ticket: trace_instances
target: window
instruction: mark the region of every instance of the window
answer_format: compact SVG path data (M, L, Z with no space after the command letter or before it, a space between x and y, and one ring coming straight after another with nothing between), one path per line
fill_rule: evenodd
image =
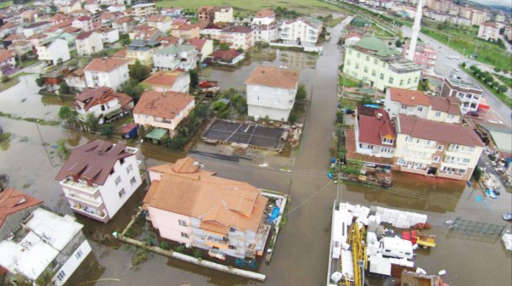
M361 53L357 52L356 57L359 58L360 58L360 54Z
M375 65L376 63L377 65L378 61L375 57L374 62Z
M411 79L410 78L407 80L407 84L410 84Z
M82 255L83 255L82 250L78 250L75 254L76 259L80 259Z
M188 234L183 232L181 232L181 237L185 238L189 238Z
M123 157L121 160L120 158L120 164L123 165L125 161Z
M404 85L403 84L403 80L400 80L400 86Z
M121 181L121 179L119 175L115 180L115 185L117 186Z
M394 80L393 77L390 77L389 79L389 83L392 84L393 84Z
M433 161L437 163L438 161L439 163L440 157L439 156L435 156L434 158L433 156Z
M228 248L231 249L235 250L237 248L233 245L228 245Z
M369 61L370 59L368 55L366 57L366 61Z
M444 149L444 145L438 145L437 148L438 150L442 151Z
M133 167L130 163L130 166L129 164L126 170L128 175L133 169Z
M468 163L470 162L470 159L466 158L465 159L464 157L463 162L467 164Z
M435 114L436 117L440 117L441 113L440 111L437 111Z
M384 79L384 74L382 73L381 72L379 77L381 81L382 80Z
M407 106L404 104L402 104L401 107L401 109L405 109L403 110L407 109Z
M64 271L62 269L57 275L57 279L62 281L65 277L66 275Z
M420 113L423 109L422 106L418 106L417 109Z
M125 190L123 187L118 193L119 198L122 198L125 194Z
M364 68L364 72L367 73L368 73L368 67L365 66Z
M135 176L134 178L133 176L130 180L130 184L133 186L136 182Z
M183 220L179 219L178 222L180 226L182 226L186 227L187 225L187 223Z
M376 71L374 70L372 70L371 74L372 76L376 76Z

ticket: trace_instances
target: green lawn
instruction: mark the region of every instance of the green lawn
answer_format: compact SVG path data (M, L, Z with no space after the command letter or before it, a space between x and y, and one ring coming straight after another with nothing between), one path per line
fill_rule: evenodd
M0 9L6 8L12 5L13 3L13 1L11 0L8 1L0 2Z
M309 14L320 11L329 11L333 12L338 9L334 6L319 0L238 0L234 1L224 0L165 0L157 2L157 6L166 8L171 7L180 7L180 8L196 10L198 7L206 5L219 6L231 6L238 10L255 12L261 9L268 8L275 8L279 6L307 14Z
M359 81L355 79L349 78L351 77L339 75L339 85L342 86L347 87L345 88L358 87L359 85Z

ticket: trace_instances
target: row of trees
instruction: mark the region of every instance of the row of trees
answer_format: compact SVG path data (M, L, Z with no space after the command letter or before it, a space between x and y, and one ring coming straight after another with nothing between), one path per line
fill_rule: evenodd
M469 70L476 77L482 81L486 85L490 88L499 93L506 93L508 89L507 86L501 84L497 81L495 79L493 75L489 72L480 70L477 66L473 65L472 65ZM463 64L464 68L465 64Z

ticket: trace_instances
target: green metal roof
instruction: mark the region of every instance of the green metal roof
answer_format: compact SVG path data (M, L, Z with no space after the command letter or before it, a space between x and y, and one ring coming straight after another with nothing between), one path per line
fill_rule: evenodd
M166 137L168 132L166 129L160 128L153 128L145 137L147 138L156 140L160 140Z
M353 46L368 50L374 51L374 54L378 56L383 57L395 56L399 54L399 52L398 51L394 49L389 47L386 42L376 37L364 37L358 42Z
M502 125L489 124L485 123L480 124L488 131L492 138L498 150L505 153L512 153L512 129L506 126Z

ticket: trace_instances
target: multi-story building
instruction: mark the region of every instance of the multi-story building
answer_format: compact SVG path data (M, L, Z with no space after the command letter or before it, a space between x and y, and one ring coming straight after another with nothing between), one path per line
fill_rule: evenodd
M416 116L420 118L436 121L450 123L460 123L462 120L462 116L460 110L460 102L457 97L429 96L420 91L411 90L396 88L387 88L386 93L385 101L384 105L391 118L397 118L399 114L403 114L407 115Z
M230 23L234 22L233 12L233 8L228 6L224 6L226 7L215 7L213 10L213 23Z
M75 27L82 30L83 31L87 32L92 30L93 28L93 23L91 17L87 16L81 16L72 21L72 27Z
M137 149L121 143L114 144L110 142L101 140L96 140L72 149L69 157L60 170L56 177L71 208L74 212L105 223L111 220L142 183L139 168L139 163L136 157Z
M99 33L93 31L91 32L83 32L79 34L76 38L76 42L75 42L78 55L90 55L99 52L103 50L103 44L101 36Z
M213 40L209 39L191 39L187 41L187 44L192 45L196 48L196 50L198 53L199 62L202 62L213 53Z
M142 82L143 86L147 87L152 90L159 92L173 91L174 92L188 93L190 85L190 77L189 73L179 70L172 71L159 71L154 73L149 77Z
M322 32L323 26L322 22L314 18L296 18L298 19L285 21L280 24L278 29L279 33L279 38L284 41L288 42L292 42L302 46L309 45L315 45L317 42L321 32Z
M427 45L423 42L418 42L416 47L415 54L414 59L413 57L413 62L422 67L423 70L428 71L433 71L436 64L437 56L437 51L433 48ZM402 51L402 55L407 58L409 51L409 45L411 41L407 40L404 45Z
M487 12L483 10L473 9L471 19L471 24L472 26L477 25L479 25L485 22L490 19L489 18Z
M148 25L158 29L159 30L163 33L167 33L171 28L172 22L172 18L168 16L160 15L155 15L157 14L150 16L147 20Z
M40 41L36 48L38 59L42 61L46 61L51 64L56 65L61 62L67 62L70 58L70 54L67 42L63 39L57 38L47 38L47 39Z
M131 15L134 17L141 18L149 16L149 15L156 14L157 12L155 5L155 3L138 3L140 4L136 4L131 7Z
M80 91L84 90L86 88L86 84L84 72L83 68L79 68L74 70L70 73L65 76L64 79L66 83L68 86L77 90Z
M214 7L212 6L201 6L203 7L199 7L197 14L199 26L204 27L208 25L213 23L214 17L213 11Z
M483 96L483 90L465 81L460 77L453 73L451 76L445 78L443 84L441 95L446 97L451 96L456 97L461 101L460 108L463 115L469 112L477 112Z
M264 9L257 12L256 16L253 18L252 23L254 25L269 25L275 22L275 14L273 10L268 9Z
M96 87L101 87L103 86L112 88L113 90L117 90L121 85L129 79L128 69L128 65L129 61L125 59L117 58L111 57L113 58L95 58L84 68L85 76L87 87L93 88Z
M496 41L498 40L500 35L499 36L500 29L496 22L488 22L483 23L479 25L479 28L477 37L481 39L489 41L489 40Z
M446 123L423 119L413 116L401 114L397 117L397 136L394 161L394 167L400 171L467 181L470 178L477 164L483 149L484 145L478 136L471 127L462 124Z
M190 39L199 38L200 36L200 29L199 25L186 23L181 25L180 25L175 29L171 30L171 34L172 36L177 38L186 40Z
M15 57L16 59L16 54L11 50L0 49L0 73L3 74L7 73L14 70L14 69L16 62Z
M253 42L270 42L274 41L278 39L278 32L277 25L275 22L275 15L274 11L270 10L260 10L252 20Z
M175 92L170 91L164 92L159 92L150 90L143 93L133 111L134 121L136 123L143 126L157 128L166 130L171 138L177 134L177 128L180 122L188 116L195 106L195 101L194 97L187 93Z
M0 193L0 239L0 267L8 271L5 282L15 280L19 274L38 286L39 281L59 286L63 285L78 268L91 251L91 247L82 232L83 225L77 222L70 216L61 216L40 207L41 201L16 190L9 188Z
M237 26L230 26L222 30L220 36L219 40L223 43L228 43L232 49L241 49L246 50L253 46L252 28L248 27L235 25Z
M371 108L360 105L357 109L357 113L354 131L355 144L357 153L370 156L386 158L392 158L394 154L394 148L396 137L394 126L387 112L382 109Z
M214 176L213 172L201 170L199 162L188 157L179 160L175 163L151 167L150 172L151 186L144 200L144 207L148 212L148 218L161 237L184 245L208 251L208 255L223 259L230 257L244 259L254 259L263 254L270 227L265 218L265 211L268 201L257 188L245 182L230 180Z
M153 60L154 68L158 70L164 69L169 70L182 69L187 71L196 68L198 59L198 53L195 46L189 45L170 45L170 46L159 49L154 52L153 56Z
M159 47L160 43L158 40L152 40L134 39L126 49L126 58L131 59L135 61L138 60L143 64L149 66L153 64L153 57L155 50Z
M354 78L362 81L379 90L383 90L389 87L397 87L416 90L417 88L421 74L421 66L403 58L399 51L395 50L380 39L373 37L365 37L355 44L346 48L343 69L344 73Z
M100 124L101 124L114 118L128 114L132 110L134 106L132 98L126 94L122 93L115 93L111 88L105 87L98 87L100 88L86 89L75 97L75 109L78 114L78 118L83 121L87 121L87 116L91 114L98 119Z
M245 82L247 89L247 93L248 115L255 118L256 120L266 118L279 121L287 121L294 104L299 80L299 72L287 69L268 66L258 66L252 72Z
M119 30L112 28L102 28L97 31L99 34L100 32L101 39L103 43L106 43L111 44L117 42L119 39Z

